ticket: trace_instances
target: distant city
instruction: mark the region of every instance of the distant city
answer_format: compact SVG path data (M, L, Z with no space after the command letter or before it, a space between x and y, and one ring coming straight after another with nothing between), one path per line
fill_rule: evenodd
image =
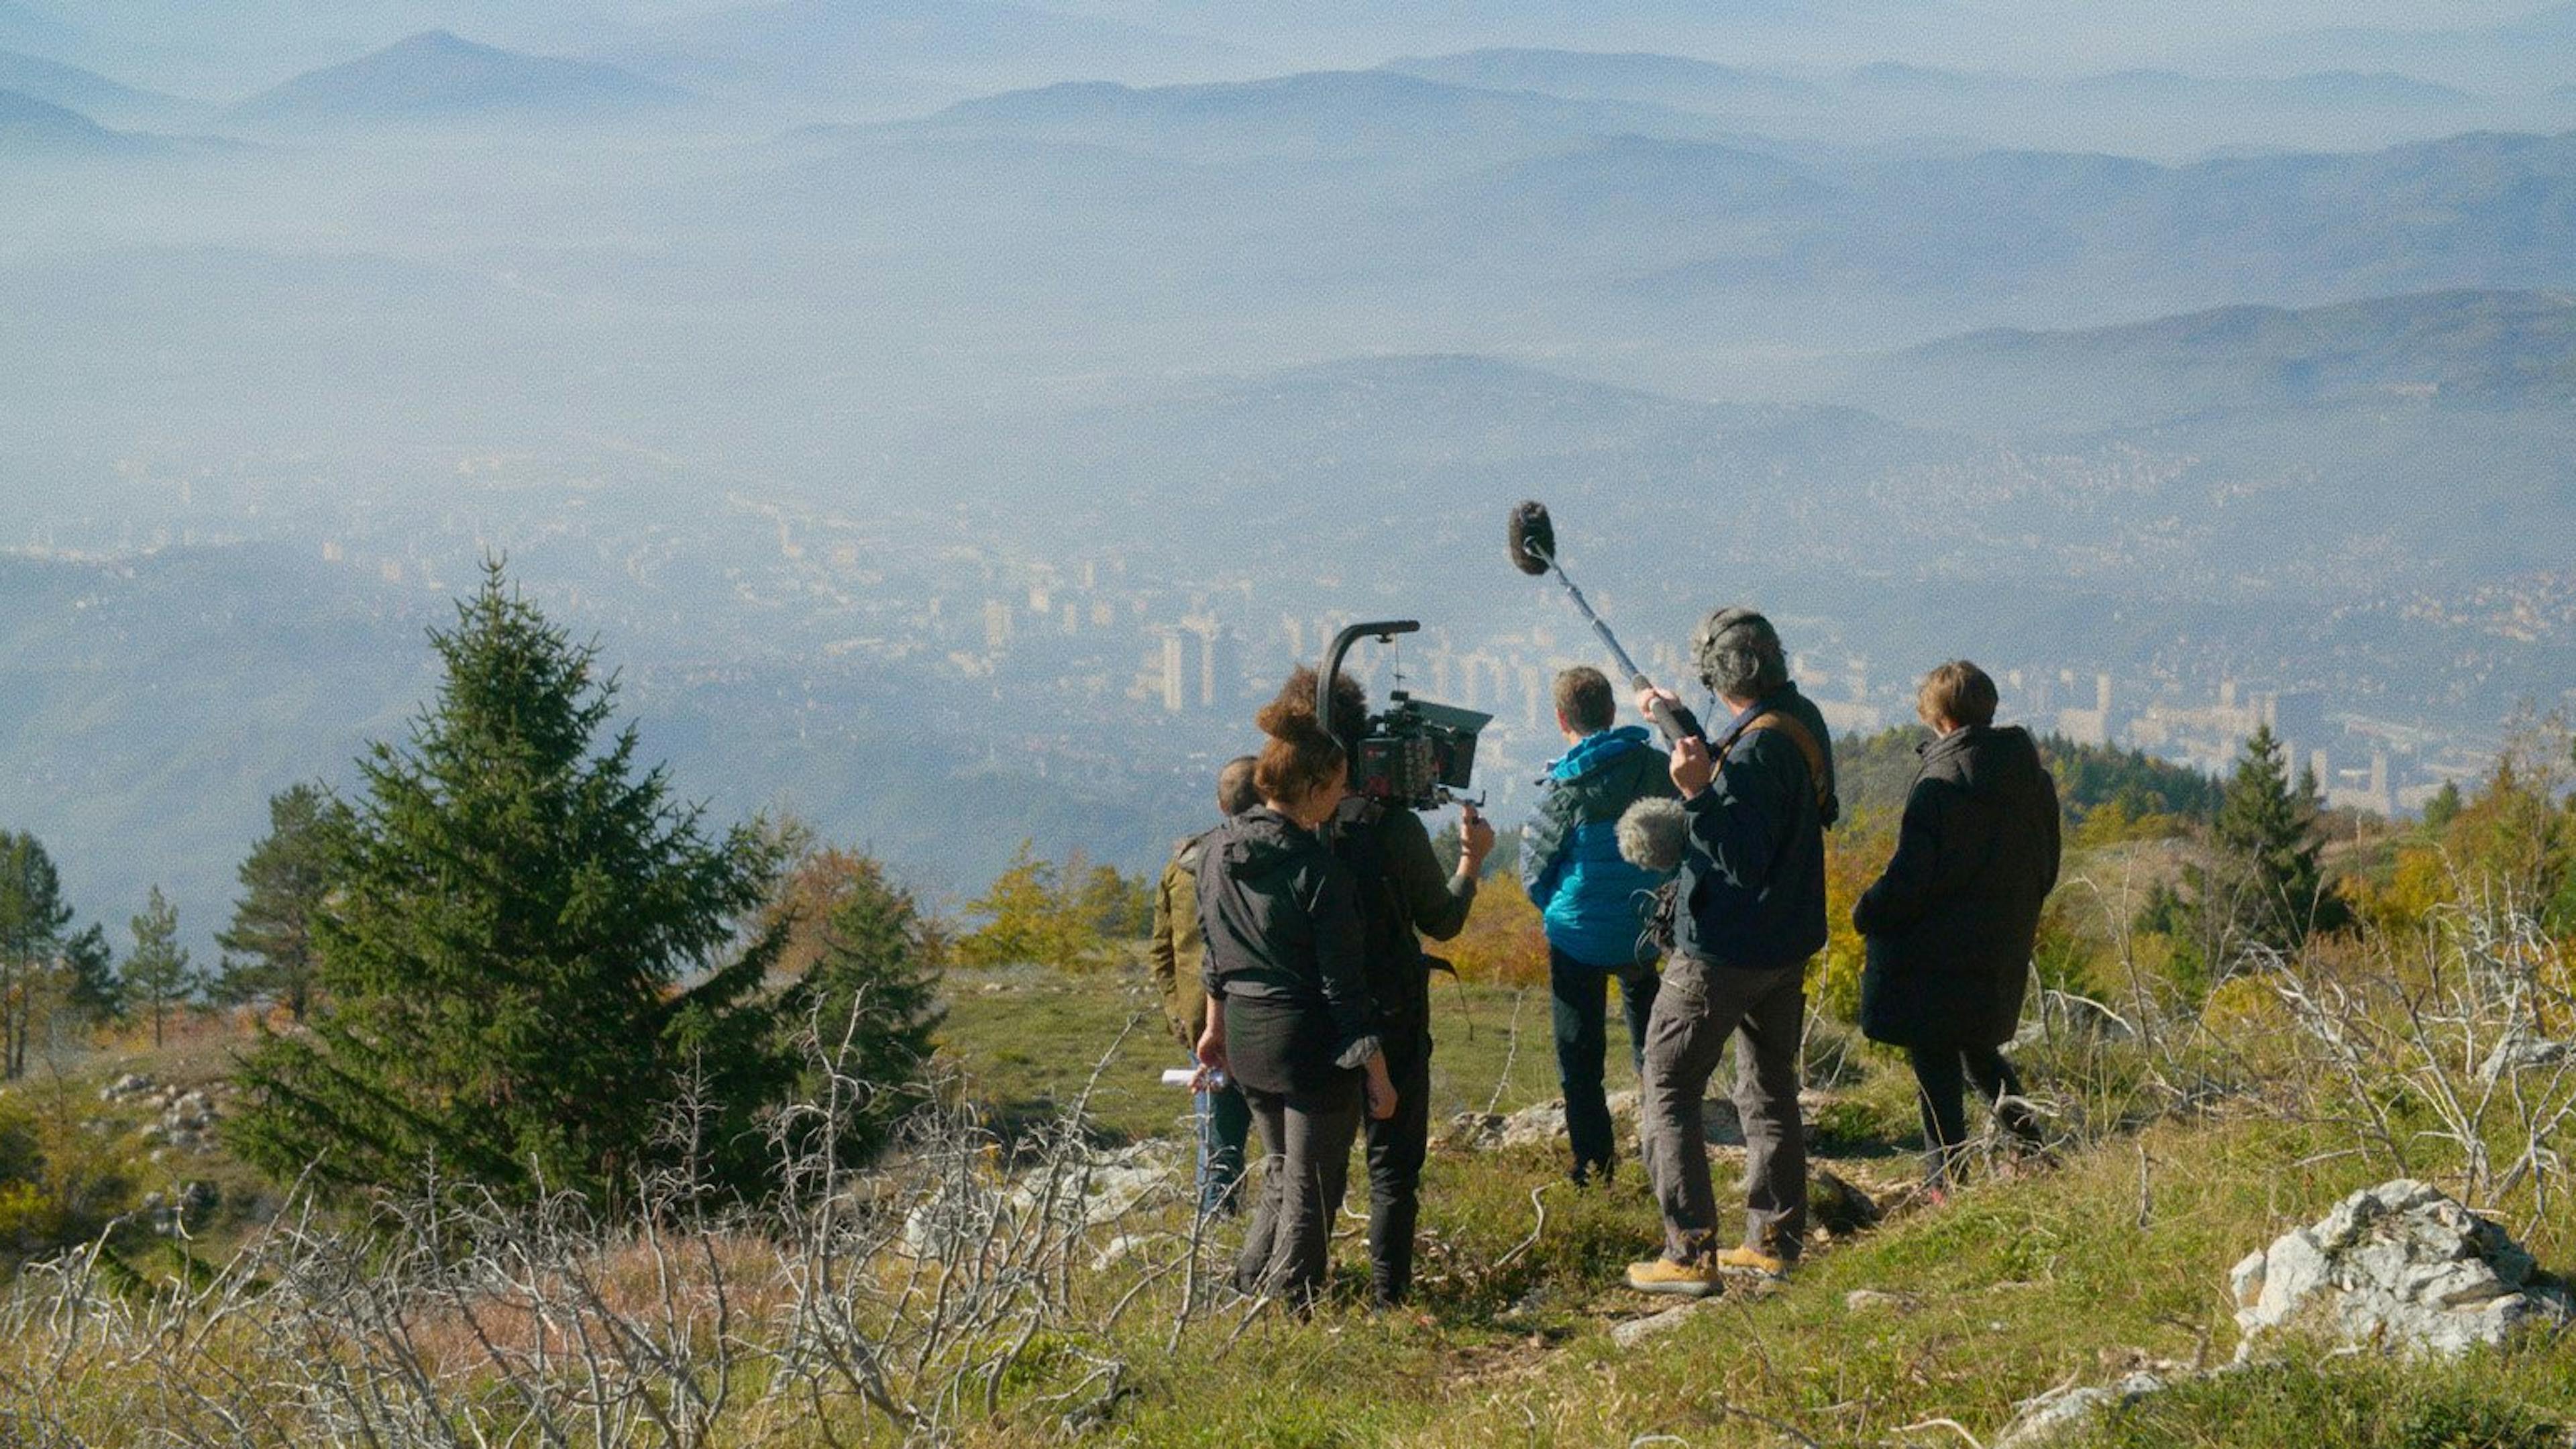
M1158 577L1123 551L1058 563L1029 557L987 538L956 537L936 548L905 547L912 563L889 568L886 525L735 494L724 501L732 518L758 520L775 544L722 569L736 607L775 616L781 632L768 641L812 640L818 670L874 663L921 668L965 696L1045 700L1048 718L1036 768L1154 772L1153 761L1119 759L1114 740L1148 727L1193 745L1168 765L1187 774L1222 756L1256 704L1295 663L1318 661L1334 632L1361 617L1350 609L1301 612L1279 601L1313 593L1311 580ZM1986 661L2003 687L2003 718L2083 744L2135 749L2218 776L2228 771L2258 727L2279 737L2292 770L2310 770L2329 805L2390 816L2414 812L2447 781L2469 780L2491 767L2497 730L2441 731L2352 711L2321 691L2063 659ZM1560 749L1549 695L1556 672L1573 663L1607 663L1569 610L1562 624L1481 633L1455 622L1435 622L1386 651L1363 646L1347 665L1381 704L1390 689L1493 714L1481 756L1490 802L1506 810L1525 804L1540 767ZM1794 672L1839 734L1866 734L1913 721L1914 669L1832 649L1797 652ZM462 587L473 556L452 536L389 552L336 536L320 544L321 562L399 589L453 592ZM624 572L639 591L654 584L656 567L717 546L713 533L686 530L665 540L666 552L629 548ZM531 576L530 589L612 617L635 612L643 595L620 602L613 591ZM1639 638L1632 651L1659 681L1687 683L1692 675L1673 640ZM576 509L557 524L577 540L589 534ZM718 638L728 633L712 609L699 620ZM491 550L502 540L478 534L470 550Z

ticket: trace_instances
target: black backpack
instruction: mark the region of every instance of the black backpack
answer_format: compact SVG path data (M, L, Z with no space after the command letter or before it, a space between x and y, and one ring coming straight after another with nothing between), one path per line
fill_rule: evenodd
M1372 1009L1381 1026L1410 1027L1427 1024L1429 1007L1428 978L1432 960L1423 953L1409 906L1395 888L1384 827L1389 806L1355 797L1338 811L1330 823L1327 842L1334 855L1354 872Z

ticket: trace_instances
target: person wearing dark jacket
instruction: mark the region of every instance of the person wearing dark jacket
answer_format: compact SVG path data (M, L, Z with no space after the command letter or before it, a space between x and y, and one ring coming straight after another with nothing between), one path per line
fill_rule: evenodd
M1194 1050L1206 1024L1206 998L1202 985L1204 954L1199 918L1197 875L1215 828L1177 842L1155 892L1148 961L1163 996L1165 1020L1185 1051ZM1212 1082L1194 1093L1199 1143L1196 1186L1201 1213L1233 1212L1236 1207L1251 1119L1242 1095L1229 1080ZM1218 773L1217 800L1221 819L1237 816L1261 802L1252 780L1257 758L1245 755L1229 761Z
M1345 799L1324 832L1334 855L1352 871L1361 922L1372 1023L1379 1034L1398 1105L1393 1115L1365 1123L1370 1203L1369 1237L1372 1301L1383 1307L1399 1304L1409 1295L1419 1210L1419 1185L1429 1139L1430 1029L1429 962L1420 939L1448 940L1460 934L1472 907L1482 866L1495 842L1494 829L1469 805L1462 818L1460 858L1454 870L1443 869L1422 819L1409 808L1355 796ZM1355 751L1365 723L1368 700L1356 680L1344 675L1336 680L1332 727L1345 752ZM1315 698L1316 674L1301 666L1282 689L1281 701Z
M1615 1138L1603 1084L1608 981L1618 979L1635 1070L1643 1076L1643 1047L1657 986L1657 950L1649 932L1654 892L1669 876L1630 864L1619 852L1616 831L1621 815L1640 798L1673 796L1666 759L1642 726L1616 727L1616 700L1609 680L1597 669L1582 665L1560 673L1553 688L1557 722L1571 749L1548 767L1547 790L1523 839L1522 866L1528 896L1540 909L1549 950L1554 1042L1576 1186L1614 1175Z
M1228 1074L1243 1092L1265 1147L1265 1177L1236 1271L1236 1285L1247 1292L1279 1295L1303 1307L1325 1280L1331 1218L1339 1206L1363 1102L1372 1119L1393 1115L1398 1103L1371 1015L1353 877L1314 834L1346 792L1345 754L1307 709L1302 714L1282 701L1262 710L1259 723L1270 737L1254 769L1262 804L1220 825L1198 873L1208 1017L1197 1051L1204 1070Z
M1643 1291L1702 1296L1717 1290L1723 1272L1781 1275L1800 1253L1807 1207L1804 1129L1798 1103L1806 962L1826 943L1823 827L1836 814L1830 744L1820 717L1790 683L1782 643L1768 619L1748 608L1714 611L1694 635L1693 652L1703 682L1733 715L1713 739L1684 738L1673 746L1667 770L1683 801L1687 838L1676 883L1675 942L1649 1023L1639 1128L1666 1237L1661 1257L1629 1266L1627 1282ZM1737 1040L1735 1098L1746 1140L1746 1218L1741 1244L1721 1248L1700 1103L1729 1038ZM1638 696L1641 710L1674 696L1651 688Z
M1930 1187L1945 1192L1965 1147L1964 1084L1972 1080L2006 1131L2031 1147L2040 1144L2039 1127L2021 1096L2021 1083L1998 1049L2016 1034L2038 923L2060 865L2060 813L2054 784L2026 730L1992 725L1998 695L1991 677L1972 663L1954 660L1931 671L1918 694L1918 712L1933 731L1902 816L1897 847L1882 876L1856 901L1852 921L1866 942L1861 1021L1870 1039L1907 1048L1919 1083Z

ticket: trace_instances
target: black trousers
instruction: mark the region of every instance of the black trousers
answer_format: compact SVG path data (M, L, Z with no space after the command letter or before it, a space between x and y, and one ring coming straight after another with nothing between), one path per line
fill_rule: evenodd
M1613 1175L1615 1151L1614 1126L1604 1089L1608 981L1618 977L1628 1033L1632 1066L1642 1082L1644 1044L1659 980L1653 960L1604 967L1582 962L1550 946L1550 977L1554 1042L1576 1181Z
M2003 1099L2021 1097L2022 1083L2008 1061L1994 1047L1912 1046L1907 1049L1918 1084L1920 1109L1926 1145L1927 1181L1945 1187L1953 1178L1965 1152L1968 1136L1965 1124L1964 1091L1970 1081L1994 1109L1998 1124L2019 1140L2036 1146L2043 1140L2038 1123L2026 1107Z
M1235 1273L1235 1285L1246 1293L1269 1293L1303 1309L1322 1291L1327 1273L1331 1224L1344 1195L1352 1138L1364 1110L1358 1073L1345 1073L1340 1083L1315 1092L1278 1093L1245 1087L1242 1094L1265 1151L1263 1175Z
M1369 1231L1372 1295L1380 1306L1402 1303L1410 1292L1419 1208L1420 1178L1426 1158L1430 1116L1430 1064L1432 1043L1427 1031L1385 1033L1381 1039L1398 1104L1394 1115L1386 1119L1365 1118L1364 1129L1370 1196Z

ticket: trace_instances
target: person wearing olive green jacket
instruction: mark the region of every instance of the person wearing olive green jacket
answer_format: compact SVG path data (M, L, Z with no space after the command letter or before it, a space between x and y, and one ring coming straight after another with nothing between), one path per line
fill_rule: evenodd
M1206 1024L1206 999L1201 980L1204 950L1196 878L1211 830L1176 843L1155 895L1149 960L1162 994L1165 1019L1186 1052L1194 1051ZM1195 1094L1199 1133L1198 1198L1202 1213L1232 1213L1237 1209L1251 1123L1251 1112L1240 1091L1229 1080ZM1232 818L1260 802L1253 781L1254 756L1241 756L1221 768L1218 779L1218 805L1223 815Z

